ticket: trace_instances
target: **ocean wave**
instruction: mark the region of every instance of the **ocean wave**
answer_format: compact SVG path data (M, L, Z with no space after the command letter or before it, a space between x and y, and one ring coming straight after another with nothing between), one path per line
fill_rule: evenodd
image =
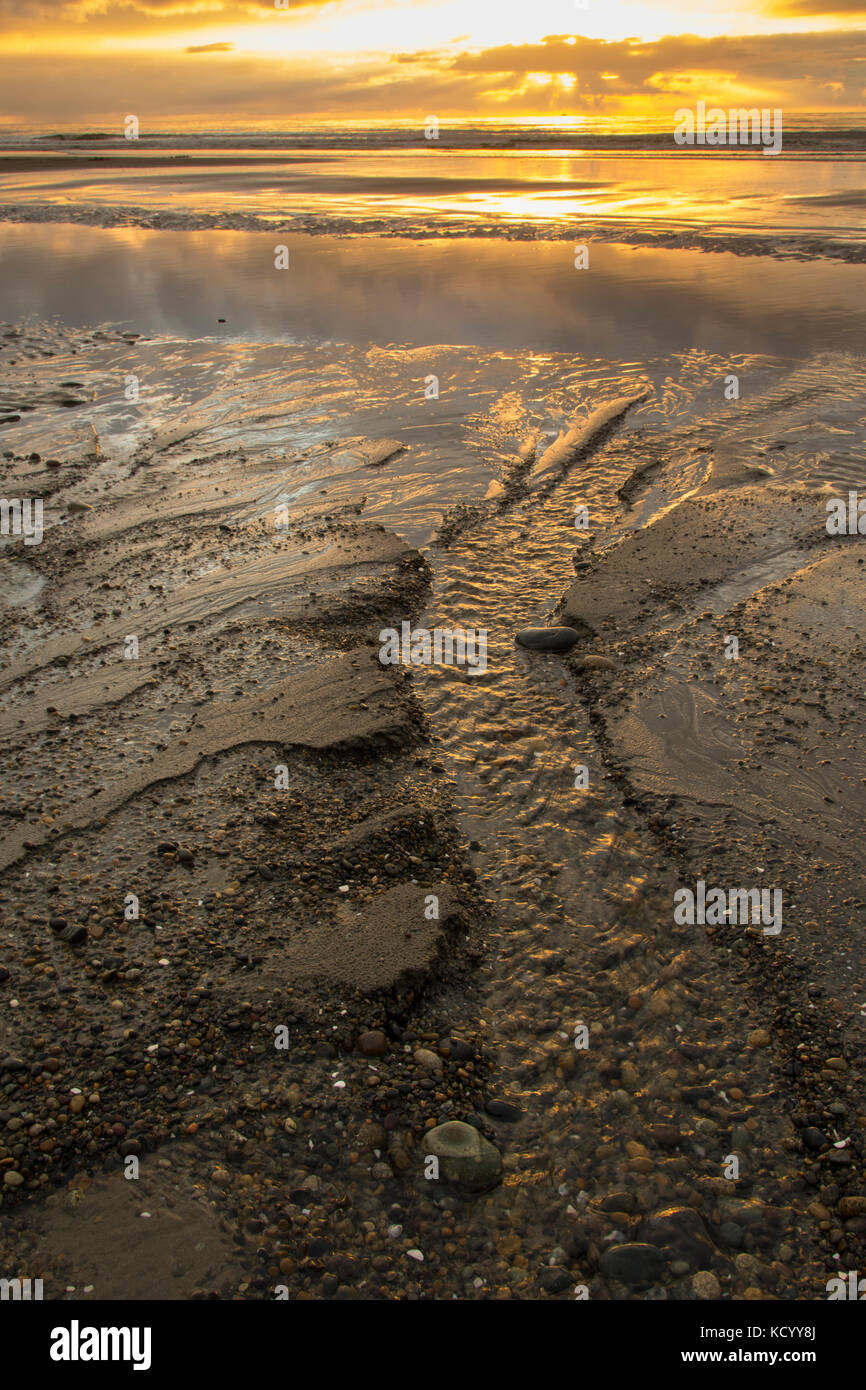
M437 148L458 150L579 151L587 150L660 153L666 150L678 158L725 158L726 150L695 149L686 151L674 144L672 125L612 125L558 122L554 125L496 124L489 122L452 123L439 121ZM235 130L169 131L141 135L135 143L140 150L261 150L288 151L294 149L374 150L429 148L423 121L376 125L338 124L300 126L282 131ZM866 153L866 130L861 126L833 127L787 120L783 147L789 155L833 155ZM119 133L99 131L59 132L0 130L0 149L43 151L56 144L66 150L77 148L129 149L129 142ZM761 151L737 150L738 155L754 153L759 156Z

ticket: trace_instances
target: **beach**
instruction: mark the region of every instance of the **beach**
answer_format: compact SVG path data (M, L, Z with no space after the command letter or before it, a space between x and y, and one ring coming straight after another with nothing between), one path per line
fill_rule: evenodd
M0 435L5 497L38 501L42 535L4 534L0 556L0 730L5 758L0 995L0 1255L62 1299L823 1300L830 1277L866 1261L861 889L857 830L864 810L863 533L828 527L828 504L865 486L863 157L750 159L723 176L692 154L692 193L659 150L481 151L422 153L379 147L347 171L348 149L105 151L34 150L0 155ZM382 663L383 633L484 633L484 665ZM536 625L577 634L564 653L526 649L514 635Z

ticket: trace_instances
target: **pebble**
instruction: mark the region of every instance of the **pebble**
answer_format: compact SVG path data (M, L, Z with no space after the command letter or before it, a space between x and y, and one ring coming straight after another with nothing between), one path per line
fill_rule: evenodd
M590 654L580 659L578 663L578 669L590 671L614 671L618 670L617 663L610 658L603 656Z
M600 1262L601 1272L608 1277L629 1285L647 1283L658 1277L665 1264L665 1259L661 1251L653 1245L636 1243L627 1243L609 1248L602 1254Z
M524 647L536 650L547 651L567 651L578 641L578 634L573 628L561 626L551 626L549 627L535 627L519 630L516 635L516 642Z
M488 1114L495 1118L508 1123L515 1123L520 1117L522 1112L517 1106L502 1100L492 1099L486 1103L485 1108Z
M82 944L87 938L87 928L82 925L77 924L67 926L62 930L58 934L59 939L71 945L75 945Z
M385 1033L379 1030L371 1030L361 1034L358 1040L358 1049L363 1055L377 1057L385 1055L387 1047L387 1039Z
M414 1054L414 1060L417 1065L428 1071L438 1074L442 1073L444 1064L442 1058L436 1053L428 1049L417 1049Z
M500 1152L472 1126L460 1121L449 1121L428 1131L422 1142L425 1155L438 1157L441 1175L449 1182L470 1188L483 1189L493 1186L501 1177L502 1164Z
M681 1143L683 1136L676 1126L668 1124L657 1124L649 1127L648 1133L650 1138L659 1146L672 1149Z
M721 1293L721 1286L715 1274L710 1271L702 1270L694 1274L691 1281L692 1291L698 1299L705 1300L718 1299Z

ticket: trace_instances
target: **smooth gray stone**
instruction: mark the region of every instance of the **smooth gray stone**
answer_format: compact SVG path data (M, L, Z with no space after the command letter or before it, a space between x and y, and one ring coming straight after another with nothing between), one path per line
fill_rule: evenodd
M516 641L521 645L528 648L545 651L567 651L578 641L578 634L573 628L560 626L538 627L523 629L516 634Z
M499 1151L472 1126L460 1121L449 1121L428 1131L421 1141L424 1154L439 1158L441 1172L447 1181L465 1187L484 1190L494 1185L500 1180L502 1167Z

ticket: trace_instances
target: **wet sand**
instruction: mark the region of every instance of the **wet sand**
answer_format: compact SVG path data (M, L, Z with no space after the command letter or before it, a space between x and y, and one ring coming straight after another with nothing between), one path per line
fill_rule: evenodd
M827 489L861 481L863 363L855 357L735 363L751 390L735 405L720 392L727 363L700 352L650 363L442 348L465 395L422 422L418 397L431 349L148 343L113 329L3 329L6 490L45 500L46 541L5 545L11 603L3 610L0 738L17 775L6 793L0 1031L0 1244L6 1263L45 1280L46 1297L375 1298L649 1298L826 1298L826 1278L865 1258L859 915L854 826L863 799L860 538L829 538L822 523ZM747 888L758 875L786 901L782 933L676 923L673 894L698 878ZM381 667L377 634L408 619L420 626L479 627L489 632L488 672L471 678L450 667ZM502 1153L502 1174L490 1190L427 1176L430 1131L453 1119L469 1123ZM574 626L580 640L566 657L515 647L517 629L554 620ZM126 374L160 360L160 385L139 412L116 402ZM117 1272L116 1251L136 1243L144 1209L150 1213L145 1256ZM728 634L741 636L739 660L723 657Z
M858 147L829 159L788 151L769 161L752 148L700 154L671 145L638 150L462 148L451 132L431 141L419 130L405 133L401 144L341 148L339 131L335 141L260 149L228 141L227 148L169 137L166 147L133 141L81 142L77 148L25 149L0 153L1 217L4 222L191 231L228 230L305 235L415 239L607 243L791 260L862 263L866 255L862 153Z

